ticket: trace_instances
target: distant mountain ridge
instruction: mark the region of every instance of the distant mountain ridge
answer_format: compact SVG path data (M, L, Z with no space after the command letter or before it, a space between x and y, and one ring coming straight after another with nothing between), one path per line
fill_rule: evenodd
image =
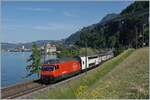
M111 14L107 14L100 22L100 23L104 23L118 16L118 14L112 13Z
M32 47L32 43L33 45L34 43L38 46L40 46L38 47L45 45L43 44L51 43L56 45L63 44L64 40L37 40L39 41L35 41L26 43L1 43L1 48L7 50L9 49L20 48L23 46L25 46L25 48L31 48Z

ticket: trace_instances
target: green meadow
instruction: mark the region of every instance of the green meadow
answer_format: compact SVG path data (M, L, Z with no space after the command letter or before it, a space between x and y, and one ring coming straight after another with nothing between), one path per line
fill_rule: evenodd
M149 97L149 70L148 49L149 48L142 48L140 49L129 49L125 51L116 57L110 60L105 62L97 68L89 71L83 75L79 78L74 80L72 80L66 83L38 93L33 95L32 98L37 99L88 99L116 99L120 99L131 98L129 99L136 98L140 98L144 99Z

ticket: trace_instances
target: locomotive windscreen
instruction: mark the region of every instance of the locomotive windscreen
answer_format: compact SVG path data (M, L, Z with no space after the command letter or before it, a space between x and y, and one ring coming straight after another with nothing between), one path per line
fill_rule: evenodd
M54 70L54 66L44 66L43 65L42 70L47 71L53 71Z
M58 60L60 59L49 59L51 60L47 60L44 64L53 64L61 62Z

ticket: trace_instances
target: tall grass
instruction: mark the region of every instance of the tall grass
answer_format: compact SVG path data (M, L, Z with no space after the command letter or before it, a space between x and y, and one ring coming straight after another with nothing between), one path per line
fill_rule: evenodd
M82 96L89 88L90 87L96 83L97 83L97 81L101 79L106 75L114 68L127 58L134 50L135 49L131 49L127 50L118 56L104 63L100 66L97 68L86 73L81 77L79 79L73 80L67 83L60 86L57 86L51 89L49 89L38 94L39 95L34 95L33 98L43 98L41 99L47 98L56 99L57 97L57 99L61 98L66 99L71 98L69 99L81 98Z
M113 69L112 69L110 73L109 73L99 80L85 91L80 97L81 98L92 98L97 99L95 98L112 99L126 98L133 99L148 99L149 97L149 89L148 91L149 83L149 73L148 68L149 70L148 55L148 48L143 48L137 50L125 60Z

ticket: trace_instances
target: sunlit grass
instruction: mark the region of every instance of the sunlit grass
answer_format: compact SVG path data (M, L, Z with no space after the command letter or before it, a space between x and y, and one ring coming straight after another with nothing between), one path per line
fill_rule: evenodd
M82 94L83 95L78 98L112 98L116 99L121 98L131 98L129 99L138 98L148 98L149 94L148 87L148 72L149 74L148 69L149 65L148 64L148 48L143 48L145 49L140 49L135 52L124 61L121 63L109 73L104 77L97 82L95 84L88 88L88 90Z
M33 98L47 98L51 99L56 98L58 99L61 98L65 99L70 98L110 98L147 98L148 94L148 49L144 49L140 49L135 52L132 52L136 50L132 49L127 50L120 55L102 64L99 68L92 70L88 72L78 79L73 80L65 84L54 87L51 89L44 91L38 95L34 95Z

